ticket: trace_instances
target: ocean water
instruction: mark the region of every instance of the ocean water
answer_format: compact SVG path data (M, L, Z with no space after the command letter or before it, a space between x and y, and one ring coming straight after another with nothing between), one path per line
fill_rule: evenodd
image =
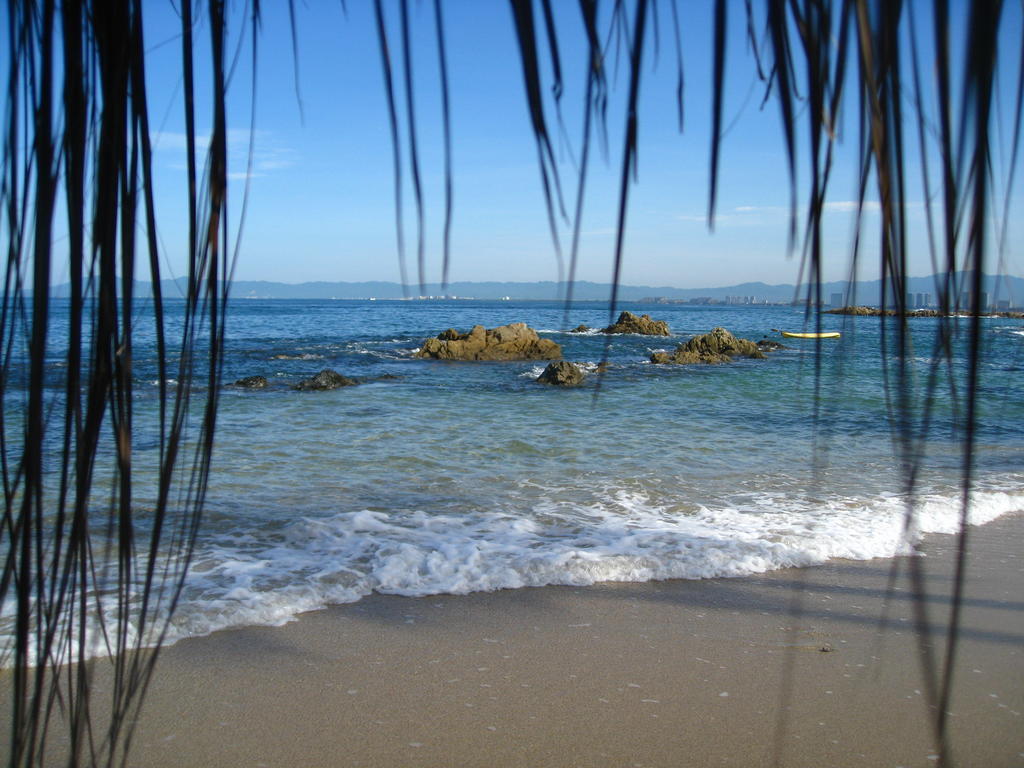
M908 552L924 532L954 532L959 525L964 405L949 393L948 376L955 376L963 397L964 339L955 339L952 366L933 366L936 319L915 319L906 369L911 408L898 408L895 359L882 353L881 319L822 316L824 329L844 332L838 341L793 341L764 359L713 366L654 366L648 356L720 325L750 340L806 327L803 311L787 307L704 307L622 304L670 323L672 338L566 333L567 327L607 325L609 308L601 303L515 302L453 301L238 301L229 313L225 382L205 516L185 591L170 628L169 640L247 624L274 625L325 605L355 601L373 592L414 596L560 584L738 576L840 558L866 559ZM1024 507L1024 322L985 318L970 521L978 525ZM424 339L445 329L524 322L563 346L564 357L591 370L583 387L563 390L535 383L543 362L471 363L419 360L412 355ZM894 439L892 419L905 413L916 430L925 414L923 394L935 369L940 380L929 407L927 436L913 444L919 461L913 528L904 530L907 504L904 443ZM143 334L138 344L137 424L144 424L156 390L151 347ZM296 392L291 385L327 367L359 380L361 385L327 392ZM266 390L245 390L229 383L249 375L265 375L272 384ZM153 436L140 432L140 451L153 450ZM610 366L602 378L593 371L606 356Z

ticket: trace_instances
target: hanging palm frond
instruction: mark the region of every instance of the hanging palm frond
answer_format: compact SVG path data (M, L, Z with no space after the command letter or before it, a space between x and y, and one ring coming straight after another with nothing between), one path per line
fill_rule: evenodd
M1 319L3 424L0 441L5 500L0 551L4 556L0 593L4 622L12 622L14 640L3 662L12 669L10 765L39 765L58 725L65 730L63 763L96 765L122 762L130 745L131 729L157 655L136 650L160 645L179 597L200 522L209 473L220 385L230 253L227 232L227 157L225 99L225 7L219 0L206 3L214 116L204 173L198 174L192 2L180 2L188 183L188 288L182 302L162 295L146 83L142 0L96 3L10 2L6 16L10 55L3 160L3 232L8 252ZM113 665L113 688L98 696L91 682L96 663ZM141 334L155 337L156 360L135 360L135 341ZM66 263L69 296L51 299L51 284ZM150 298L134 295L138 265L154 288ZM142 371L156 376L156 397L139 392ZM66 226L67 244L55 236Z

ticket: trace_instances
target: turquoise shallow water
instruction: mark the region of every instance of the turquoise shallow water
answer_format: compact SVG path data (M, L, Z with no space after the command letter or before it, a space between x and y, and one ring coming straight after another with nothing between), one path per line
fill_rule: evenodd
M230 313L225 382L259 373L272 381L266 391L224 387L205 523L170 639L245 623L281 623L301 611L356 599L373 591L413 595L598 581L736 575L839 557L871 558L908 550L902 531L907 498L889 413L909 413L913 424L920 424L937 320L913 321L913 349L907 357L909 408L898 408L899 386L885 387L879 318L822 317L823 328L844 332L838 342L793 342L764 361L743 360L720 366L653 366L648 355L719 325L750 339L805 326L803 311L786 307L622 306L669 322L672 338L568 334L564 328L607 325L607 305L530 302L262 301L236 301ZM986 318L972 519L979 523L1024 506L1024 323ZM416 359L411 355L424 339L443 330L523 321L563 346L565 358L594 367L606 354L611 368L576 390L538 385L539 363L452 363ZM932 396L929 433L922 443L915 532L956 529L963 408L944 383ZM144 425L157 387L144 334L136 350L138 373L137 424ZM359 386L327 392L298 392L290 386L326 367L363 381ZM963 391L962 342L957 341L951 371ZM143 425L138 438L142 455L156 443Z

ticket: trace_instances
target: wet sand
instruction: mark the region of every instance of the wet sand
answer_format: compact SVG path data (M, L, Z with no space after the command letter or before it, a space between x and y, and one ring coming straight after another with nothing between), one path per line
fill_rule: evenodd
M178 643L163 652L136 732L130 766L929 766L937 764L923 654L944 655L955 552L953 537L932 535L925 543L925 578L932 643L924 648L914 630L915 604L907 577L909 560L839 561L815 568L783 570L755 578L559 587L413 599L382 595L307 615L284 627L232 630ZM1024 766L1024 515L1019 513L971 531L971 557L950 721L952 756L958 766ZM883 626L888 581L894 562L900 567Z

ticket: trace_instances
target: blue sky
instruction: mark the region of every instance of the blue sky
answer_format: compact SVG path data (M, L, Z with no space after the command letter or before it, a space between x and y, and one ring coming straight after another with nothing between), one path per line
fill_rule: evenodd
M296 4L299 67L295 67L286 2L266 2L258 50L255 132L250 132L252 88L248 34L236 3L231 46L241 50L229 93L231 207L236 223L241 206L250 136L253 140L254 164L236 278L290 282L399 280L391 141L372 3L311 0ZM743 2L731 3L724 137L717 222L713 234L707 227L711 86L711 3L683 2L680 6L685 80L685 130L679 134L675 103L676 71L668 5L662 2L658 61L651 36L641 90L638 181L631 187L623 283L705 288L754 280L795 283L800 257L787 255L789 183L778 109L773 100L761 109L763 90L746 40ZM549 228L508 4L456 0L444 4L451 86L455 207L452 243L451 280L555 280L560 275ZM169 273L180 276L184 262L184 150L177 20L171 3L146 4L150 109L156 147L161 240ZM440 281L444 191L442 127L432 2L411 0L414 94L426 206L426 280ZM593 154L577 278L602 282L611 280L626 79L621 64L610 91L608 158ZM574 3L556 3L566 85L561 107L568 138L555 144L567 209L572 210L580 145L584 49ZM848 119L843 128L826 221L826 279L846 279L850 270L851 201L856 199L856 127ZM914 171L908 193L914 275L932 272L923 227L923 196ZM1020 194L1013 202L1005 267L1012 274L1024 274ZM416 282L416 221L407 165L404 183L406 257L410 282ZM1007 4L1008 71L1014 75L1021 36L1019 7ZM396 68L400 66L398 2L386 2ZM203 69L197 99L200 131L211 123ZM873 234L868 236L860 276L878 276ZM1011 126L1013 82L1001 87L1003 132ZM561 243L567 259L571 228L560 222ZM545 104L552 128L558 127L553 101ZM197 26L197 39L209 36L204 19ZM867 232L877 219L869 203ZM997 183L1006 171L998 157Z

